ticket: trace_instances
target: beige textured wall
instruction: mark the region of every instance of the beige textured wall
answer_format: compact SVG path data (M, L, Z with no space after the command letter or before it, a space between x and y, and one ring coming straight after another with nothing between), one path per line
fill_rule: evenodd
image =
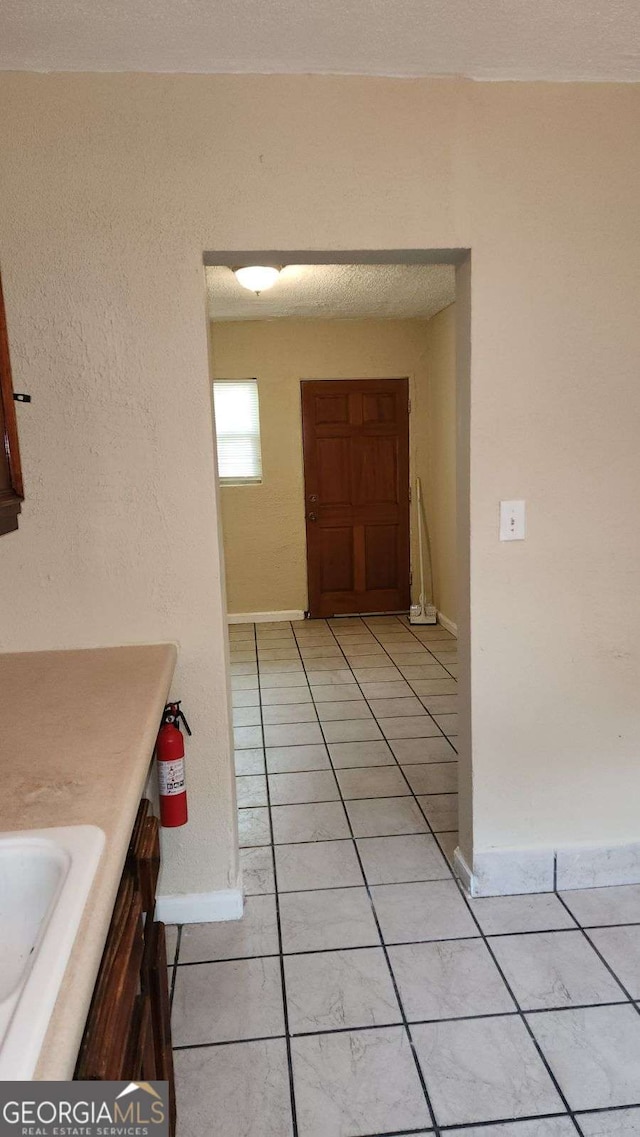
M416 474L420 476L423 489L424 509L430 536L434 601L438 610L455 623L457 618L456 511L456 372L455 349L455 305L451 305L430 320L426 325L424 366L426 382L418 387L413 426L416 440ZM418 577L414 568L414 581Z
M413 466L418 453L427 454L426 441L420 437L426 428L427 378L425 367L430 322L422 320L279 320L267 321L212 322L211 331L213 374L221 378L258 377L259 386L263 472L263 484L221 488L228 603L230 613L265 611L304 610L308 607L300 391L300 379L409 376L414 409L425 408L418 421L411 423ZM414 578L417 582L417 553L413 540Z
M637 515L640 325L636 312L640 285L640 87L632 85L511 84L320 77L4 75L0 76L1 252L18 387L31 391L35 401L20 411L27 500L19 533L3 538L0 550L0 626L5 650L177 638L181 648L176 690L186 698L197 732L190 746L192 824L169 841L168 881L177 889L216 888L234 877L232 802L224 644L224 602L219 577L202 260L203 249L472 247L470 583L474 846L478 848L636 838L640 776L638 528L628 520ZM527 541L500 545L496 536L499 498L528 499Z

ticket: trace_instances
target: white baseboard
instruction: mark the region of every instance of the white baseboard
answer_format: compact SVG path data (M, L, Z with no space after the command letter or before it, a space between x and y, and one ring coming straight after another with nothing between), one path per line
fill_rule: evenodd
M234 613L227 615L228 624L247 623L278 622L303 620L305 616L304 610L284 610L282 611L260 612Z
M475 897L512 895L554 891L555 858L554 849L524 848L513 848L508 848L480 851L474 855L470 893Z
M459 879L468 895L473 896L474 879L471 871L459 847L454 850L453 863L453 868L455 876Z
M480 897L535 893L619 885L640 884L640 842L631 842L617 845L582 845L553 848L505 848L480 851L474 855L472 872L457 849L455 856L455 872L471 896Z
M437 621L447 630L457 637L458 633L458 629L457 624L440 611L437 611Z
M609 846L575 846L558 849L556 855L556 889L575 889L640 883L640 842Z
M211 892L169 895L158 895L156 903L157 919L166 924L202 923L237 920L243 917L243 894L241 889L225 889Z

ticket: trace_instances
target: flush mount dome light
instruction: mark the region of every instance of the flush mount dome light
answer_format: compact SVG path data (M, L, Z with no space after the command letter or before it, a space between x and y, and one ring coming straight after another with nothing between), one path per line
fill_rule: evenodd
M280 267L270 266L248 266L244 267L234 268L233 271L239 283L247 289L254 292L258 295L263 291L273 286L277 280L281 271Z

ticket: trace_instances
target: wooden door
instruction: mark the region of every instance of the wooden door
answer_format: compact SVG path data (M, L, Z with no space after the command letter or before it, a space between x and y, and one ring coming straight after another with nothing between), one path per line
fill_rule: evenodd
M8 336L1 281L0 282L0 536L18 529L18 517L24 495L23 490L10 360Z
M311 617L324 617L336 614L389 612L407 610L410 603L409 570L409 447L407 378L302 381L302 404L309 605Z

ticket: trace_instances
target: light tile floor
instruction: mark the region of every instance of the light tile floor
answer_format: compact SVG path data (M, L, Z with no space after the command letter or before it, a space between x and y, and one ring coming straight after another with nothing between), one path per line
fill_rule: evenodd
M640 886L467 901L448 866L457 841L456 642L442 627L409 628L405 618L376 617L280 624L236 625L230 628L239 815L246 900L244 920L235 923L186 926L168 931L180 1137L401 1137L442 1131L467 1137L640 1137Z

